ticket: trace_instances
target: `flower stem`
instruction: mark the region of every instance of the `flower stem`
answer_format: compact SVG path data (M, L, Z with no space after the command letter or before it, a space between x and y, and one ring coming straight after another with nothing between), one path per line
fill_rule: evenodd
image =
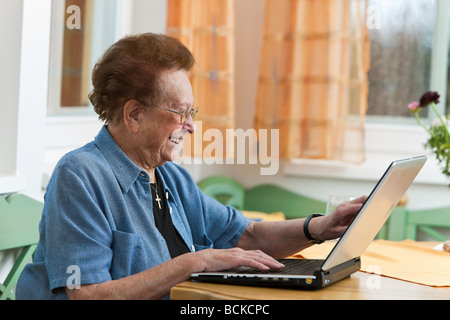
M416 119L419 125L421 125L431 136L431 131L423 124L419 117L419 116L418 112L414 112Z
M446 138L450 137L450 133L447 127L447 124L445 120L445 123L442 117L438 111L436 107L434 102L432 102L431 105L434 111L440 120L442 124L445 129Z

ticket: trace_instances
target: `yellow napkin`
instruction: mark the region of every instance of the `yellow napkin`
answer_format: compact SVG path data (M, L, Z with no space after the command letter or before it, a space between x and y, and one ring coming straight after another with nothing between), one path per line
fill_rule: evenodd
M243 214L247 217L251 219L254 219L268 221L277 221L286 220L286 218L283 212L266 213L255 211L242 211Z
M432 249L430 244L407 240L399 242L395 242L383 240L377 240L372 242L362 256L361 259L362 264L361 271L370 273L374 273L389 277L434 287L450 287L450 253ZM319 246L310 247L295 255L293 255L297 258L322 259L326 257L336 243L334 242L327 242Z

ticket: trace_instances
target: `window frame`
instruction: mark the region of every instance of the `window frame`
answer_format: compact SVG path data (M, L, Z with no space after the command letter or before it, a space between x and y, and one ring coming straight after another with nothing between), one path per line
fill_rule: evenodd
M449 106L447 106L447 90L448 75L450 71L449 68L442 68L442 66L448 66L449 61L450 31L450 1L444 0L437 0L436 13L436 21L432 54L431 73L430 86L431 90L439 92L441 95L441 103L436 106L438 110L442 115L450 111L445 109ZM432 114L432 110L429 110L429 116L431 120L436 117Z
M419 126L415 120L402 117L395 118L366 115L365 136L366 160L360 164L345 163L325 160L294 159L286 161L283 167L283 173L287 175L322 178L367 181L377 181L385 169L393 160L426 154L430 157L416 180L417 183L433 185L448 185L448 181L442 174L438 163L430 150L425 149L424 145L427 140L427 133ZM441 103L437 105L440 114L450 113L450 110L445 110L447 105L447 83L450 70L440 66L448 66L450 45L449 41L450 37L450 0L436 0L436 18L432 57L430 83L430 90L441 92ZM436 118L433 110L428 110L428 118L424 119L424 123L429 123Z
M52 27L50 51L49 86L48 95L48 103L47 114L50 116L78 116L83 115L90 116L95 115L90 101L87 106L67 107L61 107L61 101L63 52L64 38L64 31L66 26L67 12L66 2L59 0L52 0ZM93 2L93 11L92 16L95 16L96 21L93 25L91 40L91 51L90 68L91 70L105 49L123 35L125 30L131 28L124 21L129 20L123 12L131 12L124 0L97 0ZM87 92L91 91L92 86L91 84ZM113 17L110 19L106 19L107 16ZM96 16L97 12L103 13Z

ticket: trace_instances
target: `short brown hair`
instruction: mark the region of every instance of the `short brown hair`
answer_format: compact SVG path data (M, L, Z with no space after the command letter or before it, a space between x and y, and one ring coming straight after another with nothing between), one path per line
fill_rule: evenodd
M194 65L195 61L190 51L180 42L176 39L165 35L147 33L138 35L125 37L110 47L95 66L92 74L93 90L88 96L94 107L95 112L99 115L99 119L108 124L113 120L116 113L128 100L135 99L139 101L157 104L162 103L163 89L159 85L160 76L164 71L173 70L183 70L190 71Z

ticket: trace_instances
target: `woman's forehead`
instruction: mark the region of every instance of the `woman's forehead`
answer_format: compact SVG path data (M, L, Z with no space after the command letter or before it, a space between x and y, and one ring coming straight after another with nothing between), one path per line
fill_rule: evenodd
M186 72L182 70L176 71L170 71L164 72L161 76L161 82L162 86L172 101L170 101L178 106L184 106L185 108L193 106L193 96L192 87L190 81Z

